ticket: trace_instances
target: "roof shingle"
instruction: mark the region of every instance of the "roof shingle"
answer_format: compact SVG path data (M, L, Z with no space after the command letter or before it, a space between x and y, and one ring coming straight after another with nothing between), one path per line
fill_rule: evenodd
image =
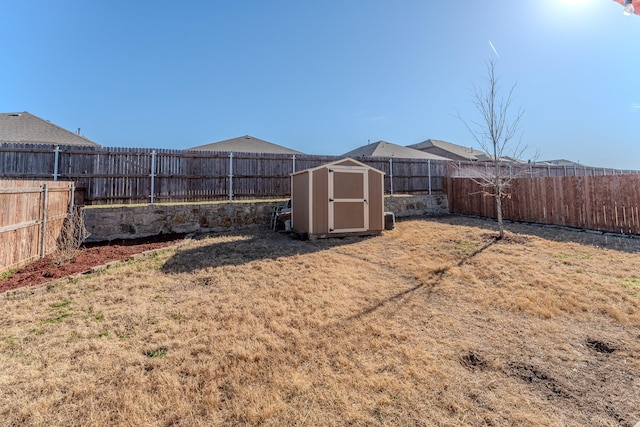
M378 142L367 144L342 155L348 157L360 157L364 156L369 157L387 157L406 158L417 159L415 158L438 160L449 160L449 159L430 153L421 151L411 148L384 141L378 141Z
M40 118L27 112L21 112L17 113L0 113L0 142L13 143L49 144L64 145L89 146L99 147L100 145L84 137L69 131L50 122Z
M283 154L303 154L302 152L298 151L266 141L247 135L239 137L190 148L188 150L210 151L231 152L258 153Z

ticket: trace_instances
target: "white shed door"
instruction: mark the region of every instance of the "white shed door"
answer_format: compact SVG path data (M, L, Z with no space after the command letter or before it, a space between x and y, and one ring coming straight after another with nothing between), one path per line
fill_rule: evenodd
M366 168L354 166L335 166L329 169L328 185L329 203L329 229L330 233L338 233L364 231L368 230L369 226L369 216L367 196L368 194L368 172Z

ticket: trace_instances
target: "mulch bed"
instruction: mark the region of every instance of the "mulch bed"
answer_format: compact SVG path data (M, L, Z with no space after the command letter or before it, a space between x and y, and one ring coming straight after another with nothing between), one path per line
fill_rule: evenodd
M58 279L90 271L94 268L114 261L130 259L134 255L151 250L170 246L183 239L185 235L164 235L147 238L126 240L119 240L103 243L95 243L84 246L78 251L70 262L56 265L55 259L49 256L32 263L20 269L6 278L0 280L0 293L28 286L37 286Z

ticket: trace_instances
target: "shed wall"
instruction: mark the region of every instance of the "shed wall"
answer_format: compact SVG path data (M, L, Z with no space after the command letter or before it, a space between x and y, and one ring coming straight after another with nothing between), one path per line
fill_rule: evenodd
M297 174L292 177L292 229L297 233L308 232L310 223L309 186L310 173L300 173L302 174Z
M383 189L384 183L384 175L380 174L380 173L370 169L368 172L369 188L369 193L368 197L369 203L369 229L375 231L382 231L384 228L384 193Z
M311 214L313 227L311 232L314 234L324 234L329 232L329 222L328 201L329 197L328 184L328 168L325 167L312 171L312 210Z

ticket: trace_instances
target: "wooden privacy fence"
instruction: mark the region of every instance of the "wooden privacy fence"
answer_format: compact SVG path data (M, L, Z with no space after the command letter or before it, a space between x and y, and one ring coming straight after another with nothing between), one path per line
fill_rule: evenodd
M502 200L504 218L508 220L558 225L607 232L630 234L640 234L640 174L623 174L625 175L514 178L507 189L509 196ZM496 218L494 197L483 197L480 186L471 178L449 177L446 182L450 212Z
M554 165L550 163L528 163L506 162L500 162L500 172L501 176L507 178L530 177L555 177L578 176L603 176L627 174L639 174L640 171L634 170L624 170L608 168L594 167L576 164L566 165ZM486 177L492 175L494 166L492 162L472 162L452 161L448 163L446 174L450 177Z
M290 196L290 173L314 167L340 159L338 156L263 154L193 151L182 150L87 147L5 143L0 145L0 178L11 179L36 179L71 180L84 189L84 199L87 204L106 204L172 202L190 202L211 200L236 199L284 198ZM447 161L437 161L421 159L380 158L358 157L359 161L385 172L385 194L442 192Z
M73 203L73 182L58 182L25 180L15 181L0 180L0 273L42 257L56 249L57 240L65 220L68 216Z

